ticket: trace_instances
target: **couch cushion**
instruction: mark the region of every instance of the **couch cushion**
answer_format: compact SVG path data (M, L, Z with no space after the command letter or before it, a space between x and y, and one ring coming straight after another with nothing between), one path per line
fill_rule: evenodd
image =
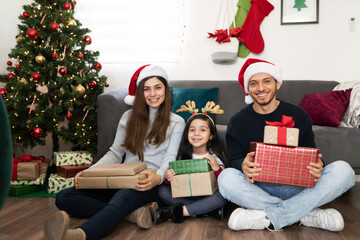
M188 118L192 115L190 112L176 112L176 109L177 110L189 100L194 101L196 105L196 108L199 109L199 113L201 110L201 108L205 107L205 106L208 101L212 101L216 103L218 98L219 88L179 88L171 87L173 95L173 97L172 112L173 112L184 118L185 122L189 119ZM209 114L209 116L213 118L213 114Z
M316 93L306 94L303 99L299 106L305 110L310 116L313 122L313 124L323 126L339 126L340 122L344 115L349 104L349 101L352 89L348 89L344 91L333 91L322 93Z

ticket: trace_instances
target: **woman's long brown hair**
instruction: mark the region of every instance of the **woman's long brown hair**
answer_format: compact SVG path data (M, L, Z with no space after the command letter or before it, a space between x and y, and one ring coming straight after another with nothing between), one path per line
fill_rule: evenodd
M148 131L149 125L149 107L146 103L144 96L144 85L146 81L152 77L144 78L139 84L135 96L134 104L131 113L127 122L126 131L124 142L121 146L127 149L131 152L138 155L140 160L143 161L144 160L144 156L143 152L145 144L149 143L154 145L159 146L166 140L166 135L167 129L170 123L171 102L170 95L169 86L166 80L162 77L154 76L164 84L165 88L165 97L164 102L160 105L155 119L152 128L147 136L146 135Z

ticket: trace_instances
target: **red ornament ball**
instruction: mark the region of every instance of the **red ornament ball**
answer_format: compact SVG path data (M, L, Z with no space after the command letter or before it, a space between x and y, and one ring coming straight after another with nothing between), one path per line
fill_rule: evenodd
M12 65L12 61L8 60L10 61L7 61L7 65L10 66Z
M32 28L28 29L26 33L29 38L33 40L36 39L37 39L38 35L38 31L35 29Z
M109 83L106 82L105 85L105 87L109 87Z
M37 73L33 73L32 76L33 80L36 81L40 80L41 78L41 74Z
M37 127L36 127L32 130L31 134L33 137L38 138L42 136L43 132L43 130L41 128Z
M7 95L7 90L3 88L1 88L0 91L0 93L5 100Z
M85 56L81 53L80 53L76 56L81 59Z
M51 53L53 54L51 55L53 59L57 59L58 58L58 54L54 52L55 53Z
M86 35L85 37L84 35L83 42L86 43L88 45L90 45L92 42L92 40L90 36Z
M71 111L70 113L69 111L66 115L66 118L69 119L72 117Z
M73 3L75 5L78 3L74 0Z
M92 89L96 87L97 84L96 81L91 81L93 82L89 83L89 87Z
M26 12L23 12L22 16L26 19L28 19L30 16L30 14Z
M60 74L63 75L67 74L67 69L65 68L60 68L59 71Z
M102 69L102 65L98 62L97 61L96 65L93 66L93 69L100 70Z
M18 64L17 65L16 63L15 68L17 71L20 67L20 65Z
M54 31L57 31L59 29L59 25L58 24L54 22L55 23L51 23L50 25L50 29Z
M65 2L63 5L63 8L68 11L71 10L72 6L69 2Z
M11 78L16 78L16 76L12 73L11 73L7 75L7 80L9 80Z

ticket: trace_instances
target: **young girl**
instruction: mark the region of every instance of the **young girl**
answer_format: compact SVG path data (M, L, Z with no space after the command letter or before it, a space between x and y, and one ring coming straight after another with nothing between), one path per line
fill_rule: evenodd
M227 159L227 155L223 149L216 130L216 127L212 119L207 114L195 114L187 121L176 159L178 160L195 159L202 159L206 158L213 171L215 172L216 177L220 174L224 167L228 165ZM227 202L221 195L218 190L213 195L209 196L178 198L172 198L171 192L171 188L169 184L164 184L159 187L159 197L167 204L171 206L169 207L161 208L156 210L155 223L170 219L174 222L182 222L184 216L190 216L194 217L211 212L209 215L222 219L223 215L222 211L223 207ZM176 175L172 169L167 169L165 176L170 183Z
M143 161L147 163L147 167L158 169L156 174L145 170L141 173L148 177L144 180L139 180L136 189L122 189L98 190L78 189L77 178L83 174L79 172L75 178L75 188L67 188L58 193L56 199L56 206L62 211L56 214L46 222L45 233L49 239L99 239L111 233L129 213L147 204L158 200L158 185L164 181L169 161L175 160L184 127L184 120L176 114L171 113L171 102L167 75L163 69L154 65L146 65L137 70L131 80L129 88L129 95L125 98L125 102L133 106L132 110L126 111L120 119L114 142L107 153L94 165L122 163L123 157L125 163L139 162ZM76 229L68 230L69 218L66 213L74 217L90 219ZM145 208L149 212L141 216L149 216L150 209Z

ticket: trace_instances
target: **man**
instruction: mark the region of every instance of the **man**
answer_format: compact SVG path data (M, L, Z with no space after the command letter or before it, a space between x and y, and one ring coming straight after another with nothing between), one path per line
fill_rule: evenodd
M277 184L254 182L252 178L259 175L261 169L259 164L253 162L255 152L249 152L251 141L263 142L265 121L281 121L282 115L291 116L295 122L295 128L299 128L299 146L316 148L312 128L312 120L304 110L296 106L277 99L276 94L282 83L281 73L277 66L269 62L257 59L248 59L240 70L239 81L246 95L245 102L249 105L233 116L229 122L226 137L227 148L230 158L230 168L224 170L218 179L220 191L224 198L242 207L234 210L229 219L228 226L234 230L257 229L271 229L279 230L296 222L300 221L302 225L325 229L331 231L341 231L345 225L340 213L334 209L319 209L318 207L327 203L338 197L352 187L355 181L355 174L349 164L343 161L337 161L330 164L325 167L321 159L322 155L318 153L317 162L306 166L315 179L315 188L308 188Z

